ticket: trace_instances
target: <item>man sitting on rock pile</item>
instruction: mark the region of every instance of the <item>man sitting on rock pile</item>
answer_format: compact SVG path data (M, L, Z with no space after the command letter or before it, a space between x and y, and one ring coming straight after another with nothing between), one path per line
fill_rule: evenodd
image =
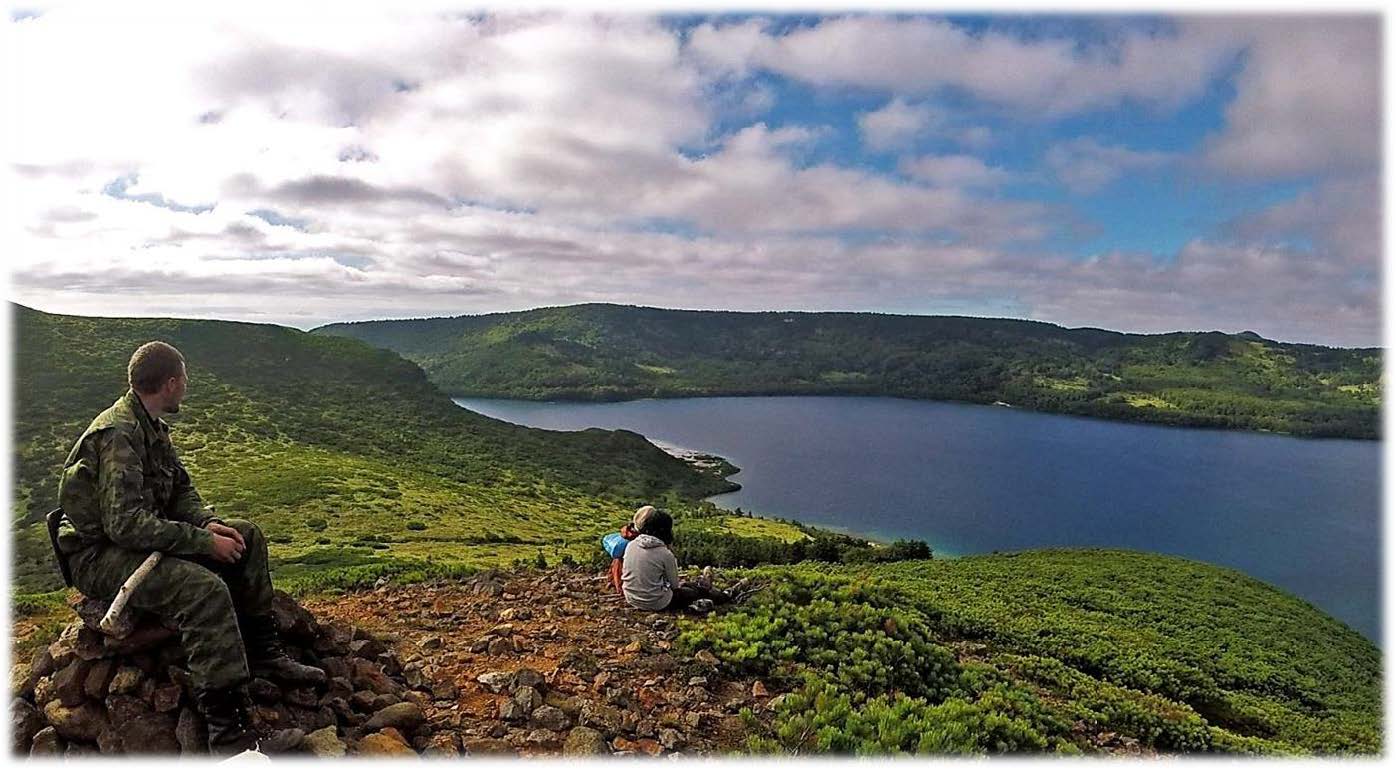
M325 672L290 660L281 645L271 610L273 595L265 537L256 525L247 520L221 520L208 513L172 445L163 415L178 413L188 385L183 356L171 345L156 341L141 346L131 357L128 368L129 391L94 419L75 444L64 465L58 498L65 515L58 542L77 588L88 597L111 600L128 576L155 550L166 554L129 598L128 610L146 610L178 629L199 709L207 722L210 753L229 755L257 745L250 724L246 686L250 675L298 684L325 685Z

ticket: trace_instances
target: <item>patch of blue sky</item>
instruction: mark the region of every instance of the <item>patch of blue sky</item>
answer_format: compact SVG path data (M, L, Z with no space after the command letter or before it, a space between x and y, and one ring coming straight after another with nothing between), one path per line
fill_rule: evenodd
M146 193L133 195L128 192L129 188L138 182L138 175L133 173L114 179L103 187L103 194L113 198L145 203L178 212L201 214L214 210L215 204L209 204L189 206L166 199L161 193Z
M517 205L508 201L479 199L460 196L452 196L449 200L451 211L460 211L467 209L481 209L510 214L537 215L538 211L536 207Z
M1200 181L1177 174L1163 174L1150 183L1137 178L1119 182L1090 196L1072 201L1074 208L1090 222L1099 225L1097 235L1085 238L1062 238L1044 245L1084 258L1113 251L1150 254L1161 262L1171 262L1188 242L1198 238L1225 238L1224 226L1233 219L1292 199L1308 187L1306 181L1259 186ZM1298 238L1287 238L1284 244L1299 248L1312 248L1312 243Z
M674 236L688 240L693 240L708 234L691 221L668 217L649 217L642 219L627 221L622 224L623 229L629 232L661 234Z
M306 219L285 216L271 209L255 209L247 212L248 215L258 218L273 226L287 226L302 231L306 231L309 223Z

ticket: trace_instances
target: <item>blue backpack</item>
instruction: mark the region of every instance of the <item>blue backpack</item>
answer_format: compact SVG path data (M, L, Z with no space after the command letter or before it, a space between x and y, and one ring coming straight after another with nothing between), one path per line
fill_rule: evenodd
M620 532L613 532L605 535L601 538L601 543L606 552L614 559L618 559L622 558L626 547L629 542Z

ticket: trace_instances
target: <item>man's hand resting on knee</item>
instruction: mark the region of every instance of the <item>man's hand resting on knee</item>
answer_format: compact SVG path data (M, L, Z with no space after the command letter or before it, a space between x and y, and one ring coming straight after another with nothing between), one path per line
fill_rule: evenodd
M205 528L213 535L213 550L210 556L215 560L222 563L235 563L240 559L245 550L246 546L242 536L236 529L217 522L209 522Z

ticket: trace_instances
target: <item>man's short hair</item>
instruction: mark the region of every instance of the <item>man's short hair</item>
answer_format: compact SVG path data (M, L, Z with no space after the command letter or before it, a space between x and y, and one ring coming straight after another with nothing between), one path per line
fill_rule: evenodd
M179 376L184 367L184 358L178 350L165 342L153 341L142 345L133 354L128 365L128 381L132 389L141 394L156 393L167 380Z

